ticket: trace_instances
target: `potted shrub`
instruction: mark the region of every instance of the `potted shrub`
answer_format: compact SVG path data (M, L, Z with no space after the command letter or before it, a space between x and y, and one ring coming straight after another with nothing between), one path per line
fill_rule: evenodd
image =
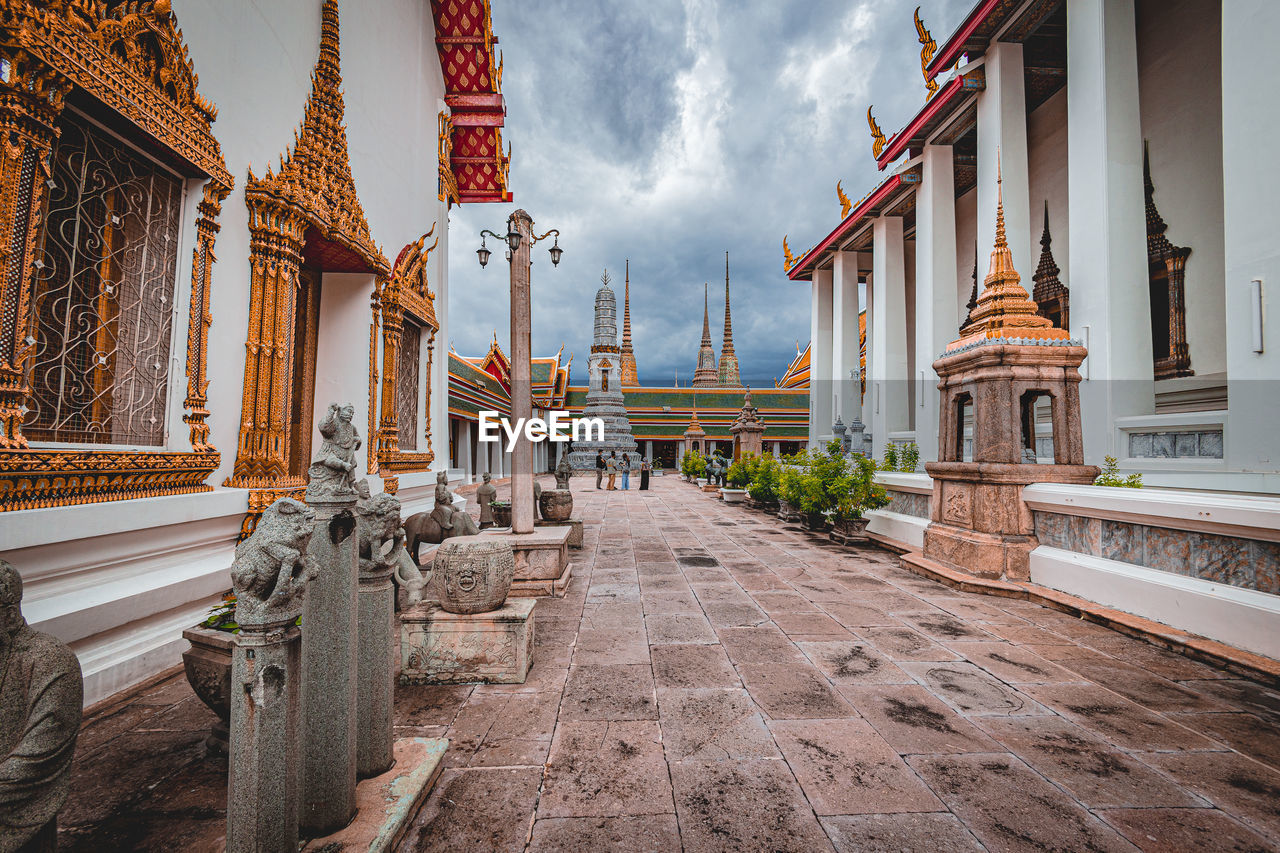
M844 473L836 480L834 487L836 498L832 509L833 529L830 535L833 541L847 544L851 541L865 539L868 520L864 516L865 511L886 507L890 501L887 490L874 482L875 464L864 456L855 456L846 463Z
M726 473L726 484L721 490L722 499L727 503L740 503L744 501L747 495L747 487L751 481L751 473L757 462L757 458L752 454L744 454L741 458L730 465Z
M793 523L801 521L803 512L801 508L810 462L810 455L806 450L786 459L779 473L778 495L779 505L778 517L784 522Z
M491 501L490 505L493 515L494 525L497 527L510 527L512 510L510 501Z
M682 457L681 462L680 469L684 479L688 482L693 482L698 478L703 476L705 472L706 460L698 451L694 450L687 453Z
M753 505L768 512L776 513L779 507L779 501L778 492L781 467L777 459L772 454L766 454L758 459L755 465L751 480L747 488Z

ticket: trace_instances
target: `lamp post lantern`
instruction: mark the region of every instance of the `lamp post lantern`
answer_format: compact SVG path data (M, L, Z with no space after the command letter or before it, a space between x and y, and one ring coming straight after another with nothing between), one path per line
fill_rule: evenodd
M507 242L510 274L510 328L512 420L518 424L527 423L532 414L531 348L531 252L534 245L549 236L555 235L555 243L550 250L553 264L557 266L563 251L558 246L559 230L553 229L538 237L533 234L533 219L521 208L510 215L506 235L500 235L487 229L481 230L482 246L476 252L482 268L486 266L490 253L483 241L487 235ZM533 479L533 448L528 439L521 435L516 438L512 456L512 533L527 534L534 532Z

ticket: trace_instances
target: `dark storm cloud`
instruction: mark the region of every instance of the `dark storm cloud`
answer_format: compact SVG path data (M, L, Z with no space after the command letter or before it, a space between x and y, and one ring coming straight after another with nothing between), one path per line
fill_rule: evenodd
M809 336L809 286L788 281L781 269L784 233L796 253L818 241L839 221L836 180L855 201L882 179L872 159L864 112L873 101L881 126L890 134L912 116L924 99L912 2L651 1L494 0L493 23L505 56L504 90L509 111L503 138L513 143L512 191L541 229L560 228L565 259L554 269L540 248L535 252L533 353L575 352L574 381L582 378L591 337L593 297L606 266L621 306L624 258L631 258L633 338L642 382L657 384L691 379L701 334L703 282L709 282L712 337L718 352L723 322L724 252L730 251L735 347L746 383L770 386ZM450 339L460 354L483 354L494 330L506 349L508 324L506 267L499 252L484 272L474 260L480 227L502 231L511 205L466 205L451 213ZM940 44L967 11L969 0L925 0L921 14Z

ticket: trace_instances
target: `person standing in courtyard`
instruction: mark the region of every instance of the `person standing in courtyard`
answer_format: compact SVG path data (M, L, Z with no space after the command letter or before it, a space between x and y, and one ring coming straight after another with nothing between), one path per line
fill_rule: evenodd
M608 477L607 490L616 490L616 479L618 463L616 451L611 451L611 454L606 461L607 471Z
M606 468L606 463L602 451L598 451L595 462L596 472L596 482L595 486L597 490L601 489L602 477Z
M639 490L645 491L649 489L649 485L651 466L648 458L641 456L640 481Z
M631 461L627 453L624 452L621 457L621 488L624 490L629 490L629 486Z

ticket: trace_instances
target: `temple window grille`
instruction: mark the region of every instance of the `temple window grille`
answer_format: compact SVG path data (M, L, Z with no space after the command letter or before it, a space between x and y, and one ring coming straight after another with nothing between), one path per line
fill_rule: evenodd
M404 321L397 358L396 374L397 394L396 401L398 442L399 450L418 450L420 384L419 377L422 336L422 327L407 317Z
M37 441L162 447L166 442L166 419L175 300L177 250L184 189L182 181L79 116L66 111L61 118L41 247L35 262L32 323L27 341L33 348L30 395L24 420L24 434Z

